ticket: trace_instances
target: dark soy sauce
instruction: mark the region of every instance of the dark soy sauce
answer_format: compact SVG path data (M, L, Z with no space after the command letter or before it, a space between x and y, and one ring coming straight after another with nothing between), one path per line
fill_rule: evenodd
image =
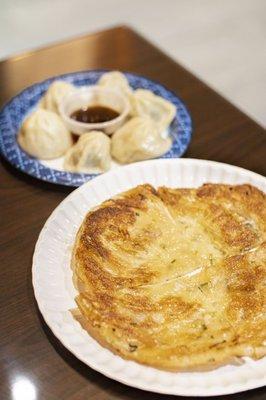
M85 109L79 109L73 112L69 117L79 122L86 123L100 123L109 121L114 119L118 117L119 113L111 108L103 106L97 105L96 106L92 106L88 107Z

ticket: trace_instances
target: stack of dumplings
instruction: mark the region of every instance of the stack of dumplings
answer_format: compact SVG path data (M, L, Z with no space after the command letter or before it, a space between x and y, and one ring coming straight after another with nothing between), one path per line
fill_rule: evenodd
M92 131L82 134L74 145L73 135L64 124L59 112L61 100L72 93L76 89L73 85L64 81L54 81L39 102L36 110L24 120L18 135L18 142L22 149L34 157L45 160L63 157L63 168L68 171L80 173L98 173L108 171L111 166L112 158L119 163L124 164L159 157L166 153L171 148L172 142L170 137L162 134L168 127L174 118L177 110L173 104L148 90L142 89L133 90L130 86L125 75L117 71L104 73L96 85L117 91L129 100L130 110L128 121L113 134L111 138L101 131Z

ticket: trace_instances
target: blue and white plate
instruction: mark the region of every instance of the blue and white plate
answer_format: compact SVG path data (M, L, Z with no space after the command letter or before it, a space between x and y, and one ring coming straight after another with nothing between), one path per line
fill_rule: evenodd
M45 92L53 81L59 79L67 81L77 86L95 85L102 74L107 71L99 70L77 72L54 77L33 85L27 88L9 101L3 108L0 113L0 149L3 156L14 166L20 170L30 175L47 182L69 186L79 186L97 175L93 174L73 173L60 170L63 160L41 161L28 155L19 146L16 139L17 134L24 119L34 108L41 97ZM171 149L161 158L176 158L181 157L186 150L191 139L192 127L192 123L190 115L185 105L175 94L159 84L144 77L129 73L125 73L130 85L133 89L142 88L150 90L154 93L172 102L177 107L177 113L175 118L169 128L169 134L172 138L173 143Z

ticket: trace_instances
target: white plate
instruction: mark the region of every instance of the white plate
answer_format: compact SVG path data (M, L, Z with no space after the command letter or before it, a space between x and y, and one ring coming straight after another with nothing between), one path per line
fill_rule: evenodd
M206 182L228 183L233 184L250 183L266 192L266 178L252 172L236 167L210 161L190 159L173 159L169 160L154 160L129 165L106 173L83 185L69 195L55 210L46 222L37 242L33 259L33 283L35 295L40 310L46 322L58 339L78 358L92 368L111 378L131 386L154 392L187 396L204 396L230 394L266 385L266 357L257 361L246 358L246 362L240 366L226 366L207 372L179 373L165 372L130 361L126 361L103 347L90 337L73 318L69 310L76 306L74 300L76 292L72 282L72 272L70 268L71 249L78 229L86 213L93 207L110 197L142 183L150 183L156 187L162 185L173 187L196 187Z

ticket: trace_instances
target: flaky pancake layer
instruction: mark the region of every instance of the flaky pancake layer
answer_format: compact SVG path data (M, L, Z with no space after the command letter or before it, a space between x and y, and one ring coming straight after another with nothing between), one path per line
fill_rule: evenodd
M239 362L244 355L257 359L265 356L266 324L265 318L266 276L266 197L261 191L249 185L230 186L224 185L206 184L197 189L171 189L163 187L156 190L151 185L142 185L105 202L87 214L77 235L72 257L75 284L79 292L76 298L78 309L74 314L84 328L104 346L127 359L166 370L202 370L212 368L222 364Z

